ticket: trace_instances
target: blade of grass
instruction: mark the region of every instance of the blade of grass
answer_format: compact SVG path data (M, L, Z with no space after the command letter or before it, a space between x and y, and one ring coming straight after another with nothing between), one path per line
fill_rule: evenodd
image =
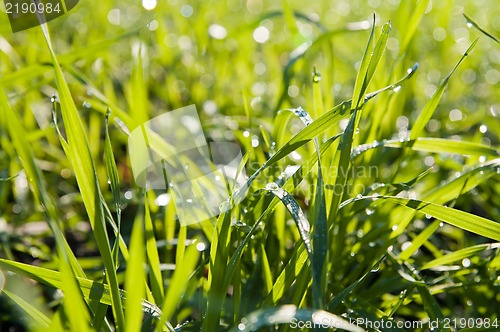
M365 199L378 199L387 200L429 215L435 218L454 226L482 236L499 241L500 241L500 223L462 211L445 206L429 202L412 199L401 198L388 196L364 196L356 200Z
M114 155L113 153L111 141L109 133L109 115L112 113L108 110L105 120L105 164L110 185L114 200L116 213L117 235L112 250L114 260L116 264L116 268L118 268L119 260L118 261L119 253L119 249L121 229L121 205L120 188L119 177Z
M435 153L444 153L457 154L467 156L471 155L476 156L482 156L480 155L495 157L500 156L500 150L490 146L480 143L460 141L441 138L430 138L420 137L410 141L390 140L375 143L364 144L357 147L352 151L351 158L354 158L370 149L382 147L399 148L408 148L415 151L419 151Z
M462 56L458 62L451 71L440 84L439 86L432 96L427 102L412 128L410 134L410 140L413 140L420 136L422 131L425 127L433 115L440 101L449 80L458 67L465 59L473 49L479 40L477 38L467 49Z
M90 320L87 307L83 299L81 290L69 265L66 261L62 260L60 266L62 286L61 290L64 292L63 304L64 310L69 322L69 327L71 331L76 331L80 332L90 331Z
M60 272L13 261L2 259L0 257L0 268L11 271L27 277L36 281L55 288L63 289L64 283ZM110 287L106 284L101 283L85 278L76 277L77 282L78 280L79 287L85 298L93 300L109 306L112 305L112 297L110 294ZM160 318L162 311L155 305L147 301L142 301L142 311L147 314L157 319ZM122 298L126 298L126 292L121 290L120 291L120 295ZM166 326L170 331L174 331L170 324L166 322Z
M100 251L106 271L106 275L111 291L113 302L112 307L118 330L123 332L124 328L124 317L120 295L118 282L115 269L116 263L114 262L106 230L104 214L100 197L99 184L84 129L64 76L53 49L51 43L47 25L41 25L42 30L51 56L61 103L61 110L66 130L67 138L67 148L68 158L71 162L91 225L93 229L99 251Z
M141 329L142 315L141 307L142 300L145 294L144 283L145 279L144 266L145 259L144 244L144 226L142 218L136 218L133 226L130 243L130 256L127 264L127 268L125 274L125 289L127 293L125 304L125 331L129 332L138 331ZM147 202L145 199L145 203L147 206Z
M464 13L463 14L464 16L467 21L467 24L472 26L494 41L499 44L500 44L500 39L494 36L486 31L477 24L471 17Z
M43 313L30 303L28 302L18 295L7 290L2 290L2 293L8 297L15 303L31 317L36 324L43 328L47 329L51 323L51 319Z
M186 248L186 253L182 262L177 262L177 267L172 277L163 303L162 310L163 311L159 322L156 329L158 332L162 330L163 323L168 320L173 316L178 305L185 291L188 284L187 280L189 279L196 267L200 254L196 247L196 242Z
M145 228L147 260L149 271L148 271L151 288L155 302L156 303L163 303L163 297L164 291L162 274L160 270L160 262L154 230L149 207L146 198L145 201Z

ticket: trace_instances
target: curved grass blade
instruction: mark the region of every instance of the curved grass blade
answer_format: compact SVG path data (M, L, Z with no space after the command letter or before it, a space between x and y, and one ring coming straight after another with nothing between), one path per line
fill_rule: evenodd
M170 281L169 287L163 303L161 316L157 326L157 331L161 331L165 321L169 320L173 316L178 305L186 289L188 282L187 282L195 269L199 258L199 252L196 248L196 243L194 243L187 248L183 261L177 263L177 267Z
M440 84L439 86L432 96L425 105L423 109L412 128L410 134L410 140L413 140L420 136L421 133L433 115L439 103L444 92L444 90L449 80L458 67L465 59L473 49L479 40L477 38L467 49L458 62L451 71Z
M281 200L291 215L295 222L298 229L303 242L308 253L310 257L311 261L313 261L313 252L311 244L310 231L310 224L304 214L302 210L294 198L286 191L281 188L275 183L270 183L264 189L268 191Z
M359 332L363 332L363 329L336 315L322 310L300 309L293 305L285 305L280 307L258 310L248 315L242 319L240 324L232 329L231 332L241 331L246 332L257 331L263 327L268 326L273 326L279 324L291 324L299 322L309 322L312 327L314 325L340 329L346 331Z
M425 264L421 269L423 270L427 269L431 269L435 267L444 265L456 262L461 260L475 255L481 252L488 250L496 249L500 248L500 243L490 243L486 244L481 244L461 249L454 252L437 258Z
M500 223L481 217L459 210L445 206L425 201L388 196L364 196L355 200L368 199L378 199L387 200L429 215L435 218L454 226L482 236L498 241L500 241Z
M51 319L49 318L43 313L30 303L18 295L5 290L1 292L8 297L29 315L37 325L39 325L41 328L48 329L51 323Z
M500 44L500 39L494 36L486 31L477 24L471 17L464 13L463 14L463 15L467 21L468 26L469 24L478 30L491 39L499 44Z
M105 119L105 164L110 185L113 196L115 207L116 212L116 216L117 232L115 242L112 249L113 257L116 264L116 268L118 268L119 260L119 249L121 229L121 205L120 188L119 177L114 155L113 153L111 141L109 134L109 117L111 113L108 109Z
M125 323L118 282L115 268L116 266L108 239L102 205L98 179L85 132L69 89L51 43L47 25L41 25L42 30L50 53L61 103L61 110L66 130L67 138L66 152L73 168L82 197L96 240L105 267L107 272L106 277L111 290L113 301L112 307L118 330L123 331Z
M144 284L145 280L144 265L145 260L144 243L144 227L142 218L135 218L130 243L130 255L125 273L125 289L127 293L125 301L125 331L130 332L139 331L141 326L142 318L141 304L145 294Z

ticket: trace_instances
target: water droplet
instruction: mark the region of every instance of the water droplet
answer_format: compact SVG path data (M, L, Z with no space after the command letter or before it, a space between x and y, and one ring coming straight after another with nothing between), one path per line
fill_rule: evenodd
M265 188L267 190L271 191L278 190L279 188L279 187L276 183L272 182L273 183L268 183Z
M186 203L191 204L193 203L193 200L189 198L189 199L184 200L186 201Z
M374 214L375 210L374 209L366 208L365 212L366 212L367 215L371 215Z
M92 108L91 107L91 103L86 101L83 102L83 107L87 108L88 109Z
M474 25L470 22L467 22L467 26L468 28L472 28L473 26Z
M314 68L313 75L313 83L319 83L321 79L321 76L319 72L317 72Z
M242 323L241 322L238 326L238 328L241 332L242 331L246 329L246 325Z
M400 86L402 85L399 85L397 86L392 90L397 93L398 92L400 91L402 87Z
M372 273L375 273L380 271L380 264L378 264L374 266L371 270Z
M361 193L360 195L359 193L356 197L356 199L361 199L362 197Z

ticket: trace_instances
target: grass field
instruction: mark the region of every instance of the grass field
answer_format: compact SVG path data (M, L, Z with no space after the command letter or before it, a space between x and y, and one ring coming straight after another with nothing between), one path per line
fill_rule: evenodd
M500 326L500 8L494 0L460 1L272 1L254 0L200 1L81 1L73 10L42 27L11 33L5 13L0 20L0 331L323 331L341 328L350 331L499 331ZM216 218L184 226L178 222L171 190L143 189L135 183L127 145L130 132L159 115L192 104L196 105L207 140L236 142L244 154L240 169L247 175L245 184Z

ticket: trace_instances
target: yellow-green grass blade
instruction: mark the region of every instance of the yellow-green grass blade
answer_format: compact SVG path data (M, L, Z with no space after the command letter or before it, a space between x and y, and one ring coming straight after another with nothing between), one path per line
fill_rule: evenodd
M432 202L436 204L444 204L471 190L487 180L494 175L497 174L497 170L500 165L500 159L496 159L463 172L459 177L452 178L426 193L422 195L421 200ZM394 238L403 233L409 222L413 219L414 215L412 214L408 214L404 207L400 207L395 209L391 216L393 230L389 238Z
M498 241L500 241L500 223L481 217L459 210L433 203L418 200L394 197L381 196L380 199L387 200L429 215L435 218L454 226L482 236Z
M36 201L42 205L46 213L48 223L55 237L59 255L64 260L67 256L73 269L78 276L84 276L83 270L79 265L63 234L58 222L59 218L55 205L47 190L43 175L39 167L35 162L35 155L31 144L27 141L26 134L26 130L23 126L19 117L10 106L4 91L0 88L0 105L3 110L1 118L2 120L2 126L6 126L14 146L31 185L32 191Z
M64 285L61 272L39 267L17 262L0 258L0 266L2 269L11 271L27 277L43 284L59 289L63 289ZM112 305L112 297L110 294L110 287L106 284L95 281L85 278L77 277L76 280L84 298L92 300L110 306ZM144 300L142 302L142 311L147 314L159 320L159 318L162 312L156 305ZM125 299L127 295L125 291L120 290L120 296Z
M277 205L280 201L275 197L267 206L250 230L240 243L238 247L232 255L227 268L224 285L224 289L227 289L233 276L237 265L241 257L243 251L263 220L265 220L269 214ZM285 183L283 187L286 191L291 191L309 174L316 164L319 156L315 153L311 158L302 165L298 171L293 174ZM338 138L340 136L337 135L323 143L320 148L320 155L324 154ZM281 279L281 286L284 281L284 275L282 275L277 279ZM272 291L276 294L280 293L282 295L283 288L277 291ZM302 245L300 249L302 253L304 248ZM304 252L305 257L307 258L307 253ZM286 265L289 266L290 262ZM304 267L304 264L300 265ZM277 282L275 282L274 288Z
M163 303L163 299L164 291L162 274L160 270L160 260L158 252L156 239L152 221L151 214L147 200L145 198L145 216L144 220L145 224L145 235L146 243L147 261L149 269L148 274L152 292L156 304Z
M500 39L494 36L493 35L482 28L468 15L464 13L463 14L466 19L468 23L488 37L497 43L500 44Z
M439 257L428 262L421 268L422 270L435 268L436 267L445 265L459 261L463 260L465 258L471 257L479 253L489 250L496 249L500 248L500 243L489 243L487 244L482 244L476 245L461 249L446 255Z
M2 293L8 297L14 302L22 309L33 319L34 323L42 328L47 329L51 323L51 319L33 305L24 299L20 296L7 290L3 290Z
M173 317L178 305L184 294L188 285L187 281L193 273L197 265L200 254L196 247L196 242L186 248L186 253L182 262L177 262L176 269L171 279L162 307L162 314L159 322L157 326L157 331L162 331L163 323Z
M119 177L115 159L114 154L112 148L111 139L109 133L109 124L108 122L110 113L108 110L105 120L105 163L108 179L113 196L115 207L116 213L116 217L117 231L115 242L112 249L113 254L113 258L115 262L117 268L118 268L119 260L118 261L121 230L121 205L120 188Z
M221 310L226 291L224 287L224 277L226 276L226 272L228 256L228 248L231 234L230 231L231 213L228 211L221 214L220 215L217 221L216 229L213 233L213 238L211 242L209 273L208 283L209 285L206 317L201 328L203 332L208 332L216 330L220 323Z
M106 51L113 43L137 34L139 30L135 29L124 33L89 45L82 49L73 50L59 57L59 62L61 65L72 64L81 59L87 58L89 56L95 56L102 52ZM5 75L0 78L0 87L6 87L20 80L29 80L42 75L52 70L52 67L48 64L43 64L38 63L27 66L25 66L11 73Z
M145 264L144 235L144 225L141 218L136 218L133 225L130 244L129 259L127 262L127 268L125 274L125 290L127 294L125 301L125 331L129 332L138 331L141 329L141 324L143 316L141 304L145 294L145 289L144 285L145 279L144 262Z
M84 301L81 290L69 265L66 261L62 260L59 268L61 273L61 289L64 293L63 304L65 315L68 318L70 330L80 332L90 331L90 319L87 307Z
M106 277L111 290L113 305L112 307L118 330L123 331L124 327L124 316L119 291L119 287L115 269L116 265L113 258L106 230L104 214L101 201L99 186L95 168L86 136L83 126L57 58L52 47L48 30L47 25L41 25L42 29L52 60L61 106L61 111L66 131L67 139L67 152L69 152L68 158L71 162L88 216L93 229L99 251L100 251L106 271Z
M411 127L410 138L412 140L420 136L423 130L429 121L432 117L440 101L449 80L458 67L465 59L473 49L479 40L477 38L467 49L462 56L458 62L451 71L440 84L437 89L432 96L427 102L412 128Z
M436 230L440 228L441 221L436 220L428 226L417 236L411 240L411 245L400 253L399 259L404 261L408 260L415 251L423 245Z
M304 309L299 309L293 305L285 305L274 308L261 309L251 313L242 319L241 323L234 327L230 332L245 331L243 332L257 331L266 326L274 326L278 324L297 324L297 326L291 326L294 327L298 327L298 322L304 323L309 322L311 326L321 326L355 332L362 332L365 330L351 323L347 320L331 313L322 310Z

